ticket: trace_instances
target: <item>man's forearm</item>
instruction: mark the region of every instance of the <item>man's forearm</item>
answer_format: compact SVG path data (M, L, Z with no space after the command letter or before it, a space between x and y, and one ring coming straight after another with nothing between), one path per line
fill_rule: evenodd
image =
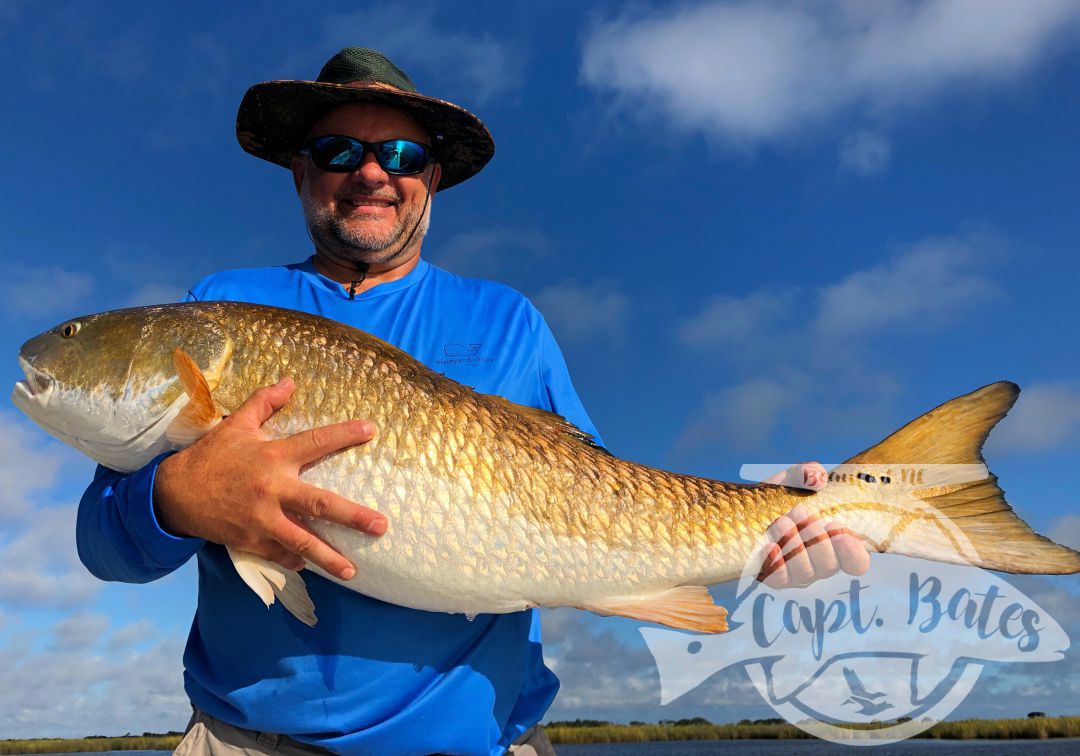
M91 573L102 580L136 583L145 583L167 575L188 560L204 542L196 538L178 538L164 531L158 523L153 510L152 491L160 456L143 468L127 475L99 466L80 502L77 521L77 545L80 559Z

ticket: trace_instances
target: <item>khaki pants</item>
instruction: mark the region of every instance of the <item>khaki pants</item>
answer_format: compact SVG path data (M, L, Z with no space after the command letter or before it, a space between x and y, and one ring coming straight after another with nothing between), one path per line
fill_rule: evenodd
M175 756L247 756L280 754L284 756L310 756L314 754L328 754L326 750L294 740L286 736L238 728L221 721L196 708L189 723L184 737L173 752ZM537 726L527 731L509 748L509 752L519 756L555 756L555 751L541 726Z

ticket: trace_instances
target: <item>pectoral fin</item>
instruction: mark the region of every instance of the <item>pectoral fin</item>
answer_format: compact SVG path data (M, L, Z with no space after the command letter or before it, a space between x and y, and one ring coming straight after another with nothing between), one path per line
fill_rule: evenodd
M308 594L303 580L298 573L256 555L227 548L228 552L236 570L242 579L259 597L267 607L272 605L276 597L293 616L310 627L315 626L317 619L314 613L314 606Z
M188 402L166 430L166 436L170 441L185 446L193 443L201 438L222 419L224 413L214 402L208 382L202 371L192 358L182 349L178 347L173 350L173 362L184 390L188 397Z
M646 597L633 597L596 602L579 607L603 615L616 615L660 624L680 629L711 633L724 632L728 630L726 609L716 604L705 586L679 586L655 595Z

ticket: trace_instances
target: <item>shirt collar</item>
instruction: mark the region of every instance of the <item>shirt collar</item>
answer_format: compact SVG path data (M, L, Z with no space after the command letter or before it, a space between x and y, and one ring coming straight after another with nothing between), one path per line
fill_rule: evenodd
M422 257L410 272L401 278L376 285L370 289L356 294L353 301L362 301L372 299L399 292L420 282L428 273L430 266ZM318 284L333 295L346 300L350 299L347 289L341 283L323 275L316 270L314 263L314 254L297 266L300 271L316 280Z

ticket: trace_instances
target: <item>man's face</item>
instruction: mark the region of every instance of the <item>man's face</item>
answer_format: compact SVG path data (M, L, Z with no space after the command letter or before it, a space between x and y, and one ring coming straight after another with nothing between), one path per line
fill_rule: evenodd
M440 175L439 166L431 164L420 174L399 176L386 173L371 154L366 154L360 166L350 173L325 172L314 165L308 156L293 159L292 168L309 230L317 246L341 259L366 263L372 267L392 268L412 258L407 245L414 250L427 231L430 209L427 184L434 192ZM391 107L373 104L352 104L336 107L313 125L307 136L342 135L372 142L403 138L430 145L430 139L418 122L405 112Z

